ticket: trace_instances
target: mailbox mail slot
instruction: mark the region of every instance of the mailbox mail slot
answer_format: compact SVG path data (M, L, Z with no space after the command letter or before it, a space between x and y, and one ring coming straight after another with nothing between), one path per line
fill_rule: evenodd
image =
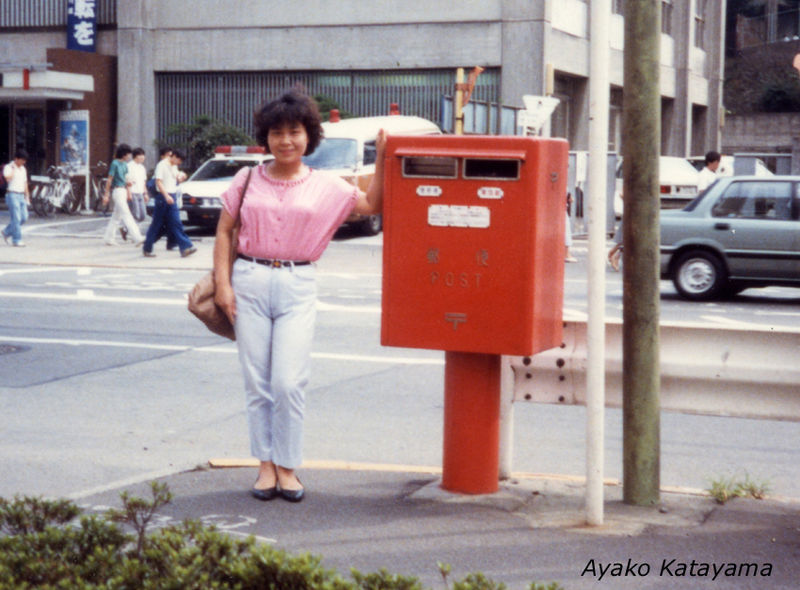
M568 144L564 140L523 137L456 136L416 137L389 136L386 153L382 321L382 345L494 354L529 355L561 345L565 241L564 228Z

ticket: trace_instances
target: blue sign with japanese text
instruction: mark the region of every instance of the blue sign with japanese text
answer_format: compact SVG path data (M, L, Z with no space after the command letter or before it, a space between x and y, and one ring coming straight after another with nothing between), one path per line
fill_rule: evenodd
M96 16L96 0L68 0L68 13L67 24L68 28L67 39L67 48L70 49L91 52L96 52L96 46L97 21Z

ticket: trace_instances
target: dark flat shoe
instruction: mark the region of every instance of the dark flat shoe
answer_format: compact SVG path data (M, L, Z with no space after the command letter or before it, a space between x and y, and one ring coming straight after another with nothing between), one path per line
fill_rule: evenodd
M305 489L301 487L301 488L296 490L292 490L280 489L279 493L284 500L295 503L301 502L305 496Z
M250 492L253 497L259 500L264 501L269 501L275 498L279 495L279 491L276 485L272 487L267 489L261 489L251 488Z

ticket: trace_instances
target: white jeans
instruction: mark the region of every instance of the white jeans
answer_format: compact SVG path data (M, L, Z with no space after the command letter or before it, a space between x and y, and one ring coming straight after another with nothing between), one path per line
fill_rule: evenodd
M262 461L271 461L290 470L299 467L302 461L303 424L305 404L305 389L309 379L311 350L316 312L316 270L314 264L289 268L273 268L253 262L237 259L234 265L232 281L236 297L237 314L235 328L240 361L244 377L248 421L252 455Z
M115 234L121 222L126 228L134 243L137 244L144 240L140 230L128 207L127 192L126 188L114 188L111 195L114 205L112 216L106 228L104 235L104 240L107 244L115 242Z

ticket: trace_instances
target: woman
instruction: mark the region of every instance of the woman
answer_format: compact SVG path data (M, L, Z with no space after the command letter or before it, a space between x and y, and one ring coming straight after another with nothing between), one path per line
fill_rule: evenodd
M214 258L217 303L234 324L245 384L251 451L260 461L258 476L250 494L263 501L279 496L291 502L300 502L306 493L294 471L301 464L304 392L308 379L316 304L315 265L339 226L353 212L371 216L383 210L383 156L387 138L382 130L377 140L378 155L375 174L366 193L336 176L308 168L301 158L315 150L322 138L321 119L313 99L293 91L259 108L255 115L256 141L275 157L251 170L246 167L238 172L230 188L222 196L223 210L217 227ZM236 221L241 220L237 246L232 240Z
M127 164L132 158L132 149L126 144L120 144L116 150L114 160L109 168L109 173L103 198L103 205L107 205L110 195L114 202L114 208L112 216L107 225L104 236L104 240L107 245L116 245L115 236L117 229L122 224L137 246L144 244L144 238L130 211L128 204L132 197L130 191L128 177L128 168Z

